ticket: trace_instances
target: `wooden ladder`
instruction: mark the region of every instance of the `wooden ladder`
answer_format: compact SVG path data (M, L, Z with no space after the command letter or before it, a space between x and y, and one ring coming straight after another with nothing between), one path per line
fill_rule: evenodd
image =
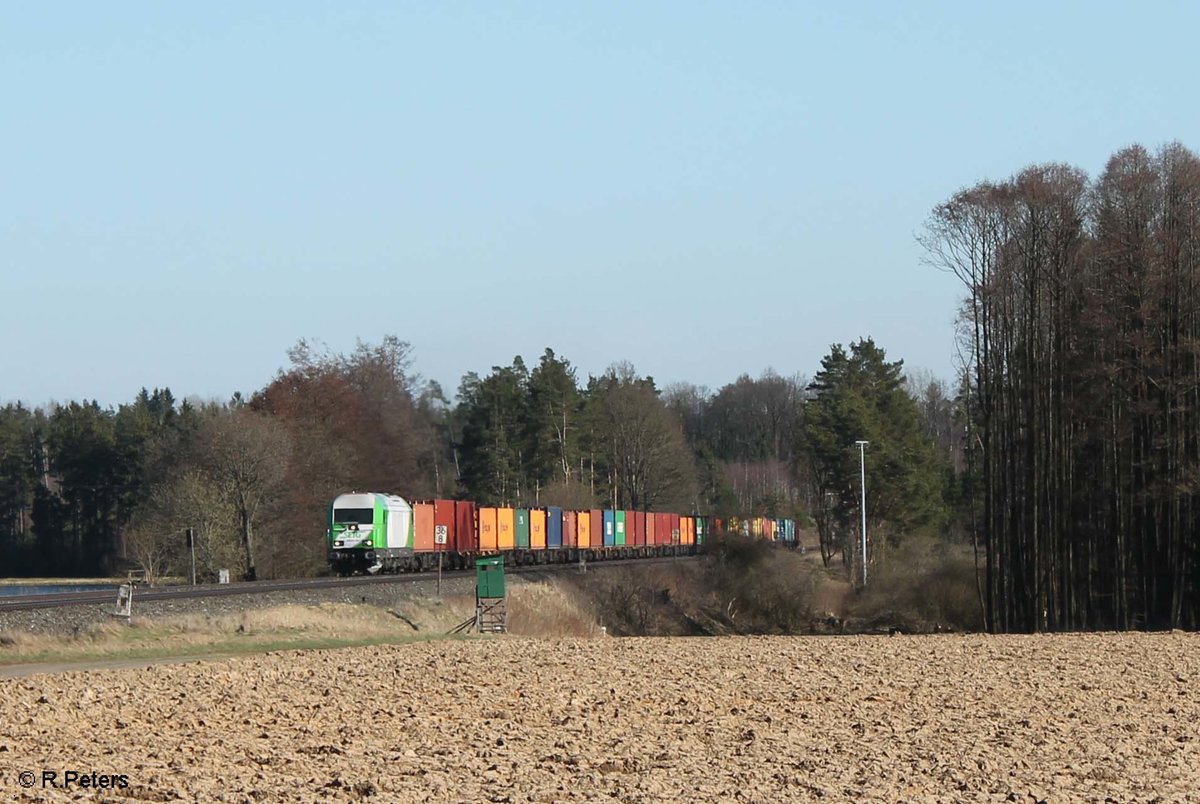
M505 633L507 629L506 598L478 598L475 622L476 630L482 633Z

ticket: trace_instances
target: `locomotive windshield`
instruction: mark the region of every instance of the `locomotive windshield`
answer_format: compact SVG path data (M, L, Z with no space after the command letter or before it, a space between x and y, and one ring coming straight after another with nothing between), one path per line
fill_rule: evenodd
M373 520L373 509L365 508L367 509L335 509L333 517L334 524L340 524L347 525L351 524L366 525L372 524Z

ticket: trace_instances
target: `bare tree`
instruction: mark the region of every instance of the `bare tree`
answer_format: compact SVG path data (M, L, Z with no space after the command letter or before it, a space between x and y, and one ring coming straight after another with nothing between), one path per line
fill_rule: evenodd
M224 499L232 505L239 519L242 545L245 553L247 578L256 578L254 527L260 508L278 492L286 475L291 451L291 442L285 427L280 423L264 415L244 408L213 417L205 423L203 452L206 470L219 489Z
M646 511L657 504L686 504L695 500L695 473L692 457L684 439L681 424L667 408L648 379L638 379L628 364L617 365L603 378L597 403L598 425L614 487L617 506Z
M238 514L213 480L193 469L185 469L180 475L166 479L153 488L147 501L140 507L130 528L130 549L133 557L149 576L159 577L164 573L190 574L191 557L186 544L186 533L189 529L193 532L197 577L213 579L221 568L240 568L245 571L245 555L240 536Z

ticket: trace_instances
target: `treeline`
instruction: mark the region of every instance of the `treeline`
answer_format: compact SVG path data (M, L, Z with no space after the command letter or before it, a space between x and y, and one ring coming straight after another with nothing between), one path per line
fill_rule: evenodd
M153 573L189 574L192 565L185 534L193 532L198 578L211 578L223 567L237 575L277 577L317 573L325 567L325 517L331 497L348 489L391 491L409 498L453 496L494 504L624 508L793 517L816 525L826 561L858 562L859 484L857 439L869 439L871 561L885 560L889 545L914 532L951 533L954 477L949 468L958 445L943 438L954 412L939 382L906 378L871 340L834 348L814 382L767 372L755 380L746 375L715 392L683 383L664 389L623 362L583 381L568 361L548 349L532 369L519 357L484 376L466 374L452 406L439 386L413 376L409 345L391 336L378 345L361 344L351 354L335 354L302 341L289 353L290 365L253 396L222 403L180 403L166 390L145 391L113 411L85 401L33 412L14 404L0 410L0 558L7 574L91 575L137 564Z
M935 209L922 239L933 263L957 276L967 289L961 320L967 375L969 509L985 556L984 594L988 627L999 632L1065 629L1197 627L1200 616L1200 262L1200 159L1180 144L1171 144L1153 154L1136 145L1116 153L1094 182L1073 166L1058 164L1032 166L1001 183L984 182L961 192Z
M361 346L350 355L321 354L302 342L291 352L291 366L248 401L238 396L226 403L178 403L168 390L142 391L133 402L111 410L88 402L59 405L47 413L12 404L0 410L0 561L5 575L97 575L132 566L187 575L192 567L185 532L193 533L198 578L211 580L219 569L229 569L237 577L304 575L318 571L325 564L324 517L332 491L348 488L405 489L418 496L432 491L425 479L437 452L428 423L427 400L408 375L408 346L390 337L378 346Z
M547 348L535 369L528 370L520 356L509 367L497 367L484 379L470 372L459 387L458 405L450 417L450 444L464 496L487 503L590 507L602 503L623 509L695 511L702 505L689 452L680 424L663 402L652 378L638 376L631 366L621 363L582 387L570 363Z
M747 512L769 516L795 516L814 525L826 565L839 555L847 566L859 566L862 559L860 545L862 456L855 442L868 441L865 461L868 467L867 528L870 534L869 561L880 561L908 535L959 536L957 509L960 479L953 468L961 463L961 428L955 427L956 410L942 383L926 374L904 374L902 361L888 362L885 351L868 338L845 347L834 345L811 382L801 376L783 377L769 371L757 379L744 375L715 393L685 383L670 387L664 397L683 422L700 469L709 509L721 516Z
M651 377L640 377L624 363L581 386L571 365L548 349L532 371L519 358L482 379L469 373L459 390L459 404L449 418L454 462L464 496L492 503L677 510L727 515L787 516L815 526L826 564L840 556L848 566L860 563L861 478L857 440L872 441L867 519L871 539L870 560L880 561L909 534L955 535L961 479L953 470L963 449L954 406L939 381L904 376L902 361L891 362L871 339L834 347L814 381L767 372L757 379L744 375L716 392L683 382L659 391Z

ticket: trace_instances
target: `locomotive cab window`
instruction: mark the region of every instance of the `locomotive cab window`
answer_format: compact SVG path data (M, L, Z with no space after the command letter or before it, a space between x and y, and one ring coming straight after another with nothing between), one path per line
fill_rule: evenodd
M349 524L368 525L373 523L373 509L335 509L333 518L335 524Z

